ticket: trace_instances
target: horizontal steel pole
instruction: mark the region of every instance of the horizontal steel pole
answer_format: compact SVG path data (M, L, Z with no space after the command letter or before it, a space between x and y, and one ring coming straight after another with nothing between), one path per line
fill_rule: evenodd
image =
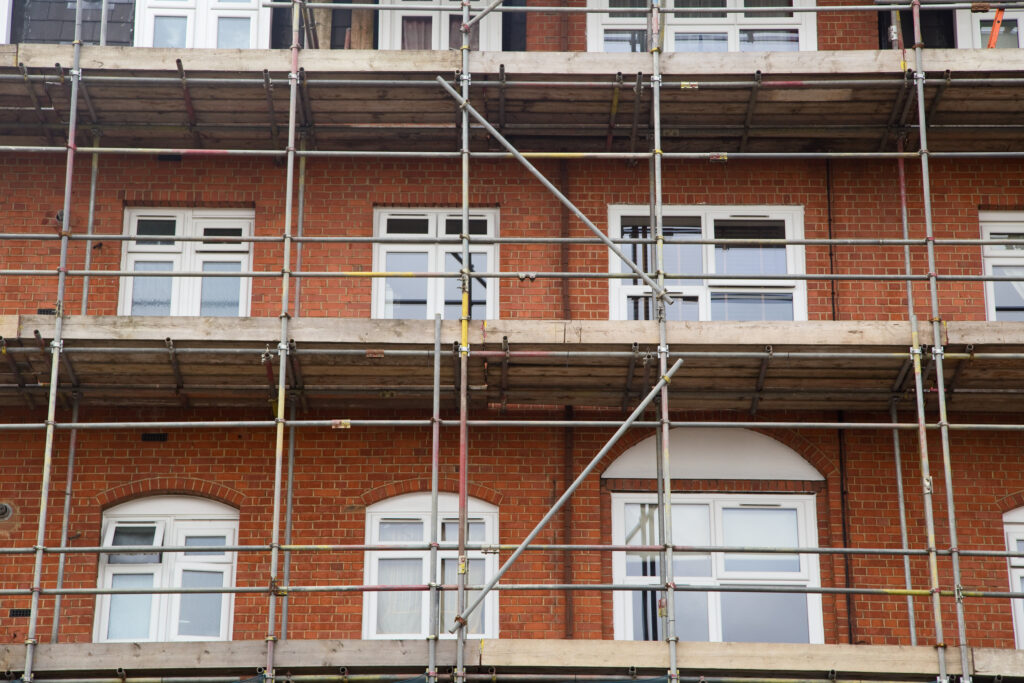
M617 14L631 14L648 13L651 9L634 8L541 6L534 5L527 7L500 6L492 11L505 12L580 13ZM910 3L890 3L884 4L864 5L798 7L786 6L783 11L802 13L856 12L886 12L894 10L910 10ZM658 8L661 14L683 14L700 13L705 14L728 13L777 13L781 9L777 7L695 7L674 9ZM345 5L345 9L397 10L446 11L450 13L459 12L461 8L454 6L448 9L439 9L437 5L367 4L354 3ZM921 10L971 9L977 5L964 2L940 2L921 4ZM1024 7L1024 2L994 2L987 5L993 10L1001 8L1010 9ZM332 3L314 2L306 2L302 4L308 8L337 9ZM262 7L288 8L293 4L289 2L263 2Z

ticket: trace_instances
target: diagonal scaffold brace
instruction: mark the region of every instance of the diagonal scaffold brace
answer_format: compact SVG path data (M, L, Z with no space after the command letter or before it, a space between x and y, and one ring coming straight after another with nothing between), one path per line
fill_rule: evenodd
M453 634L461 625L468 623L468 618L483 601L489 592L493 589L508 570L592 472L623 435L629 430L631 426L643 413L650 404L670 382L672 377L684 362L679 358L652 388L646 396L560 497L553 505L536 526L518 546L491 579L483 588L464 612L454 617L454 624L448 631Z
M440 76L435 79L457 103L484 127L491 136L496 140L536 178L567 208L575 215L632 271L647 285L652 288L655 296L663 300L667 306L674 302L668 292L646 273L620 249L577 207L503 136L463 97Z

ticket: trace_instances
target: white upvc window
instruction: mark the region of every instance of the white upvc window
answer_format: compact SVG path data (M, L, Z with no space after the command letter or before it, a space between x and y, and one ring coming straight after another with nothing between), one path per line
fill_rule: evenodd
M1024 321L1024 212L981 211L979 215L982 231L982 237L987 240L1019 241L1019 244L986 244L983 249L984 269L986 275L997 276L1020 276L1020 281L986 281L986 298L988 319L998 321Z
M814 7L813 0L676 0L663 3L664 42L663 49L667 52L751 52L808 51L816 49L816 13L786 11L794 7ZM649 41L645 0L591 0L601 7L616 9L638 8L637 13L588 13L588 50L594 52L646 52L652 47ZM714 9L776 8L780 10L767 12L671 12L687 8Z
M458 0L400 0L412 6L436 5L439 9L435 11L418 9L388 11L379 13L379 49L398 50L457 50L461 48L462 36L460 29L462 22L462 9ZM470 29L470 46L471 50L496 51L501 50L501 13L490 13ZM482 0L472 0L472 13L478 12L487 4Z
M672 494L673 545L767 548L817 547L814 495L793 495ZM677 590L674 594L677 636L683 641L824 643L820 595L795 592L726 592ZM804 554L732 553L694 553L675 553L672 579L680 587L754 586L799 588L820 586L817 556ZM612 543L647 546L660 544L657 500L655 494L625 493L612 495ZM665 637L658 607L665 593L657 591L617 591L614 596L615 638L630 640L659 640ZM622 584L660 585L660 553L639 551L613 553L613 582Z
M957 46L963 48L987 48L992 31L995 15L995 10L991 9L984 12L972 12L968 10L956 10L956 30ZM1024 27L1024 10L1005 10L995 46L997 48L1022 48L1021 37L1021 31Z
M11 34L11 28L13 8L13 0L0 0L0 44L6 44L10 42Z
M197 588L227 588L234 586L235 552L211 550L166 552L161 549L167 546L221 547L235 545L238 533L238 512L228 506L198 497L180 496L156 496L128 502L104 512L102 536L104 547L147 546L151 551L128 554L100 554L98 587L108 589ZM101 595L98 599L94 625L94 641L105 642L226 640L231 639L233 598L230 593L205 593L163 594L130 593Z
M462 217L460 209L395 209L376 209L374 216L375 234L391 241L374 245L374 270L378 272L405 273L445 272L457 273L463 268L461 243L430 244L440 238L459 238L462 230ZM394 319L432 319L438 312L447 320L458 320L461 315L461 286L458 278L398 277L374 278L372 292L374 317ZM469 270L473 272L493 272L498 270L497 249L491 244L472 244L473 237L495 237L498 231L498 211L494 209L473 209L470 213L469 231L471 244ZM498 317L498 281L471 276L470 293L470 317L475 320L494 319Z
M1004 529L1007 552L1024 553L1024 507L1009 511L1003 515ZM1011 592L1024 592L1024 557L1012 557L1007 560ZM1020 599L1011 600L1016 645L1017 649L1024 649L1024 600Z
M242 273L251 269L251 241L223 241L230 237L248 238L253 234L254 214L249 210L154 209L133 208L125 212L125 234L130 236L167 239L128 240L122 252L122 270L140 272L175 272ZM249 315L251 278L220 275L207 277L175 277L147 276L122 278L119 299L119 315L208 316L233 317ZM221 241L179 240L175 237L196 238L221 238Z
M140 47L247 49L269 47L271 16L270 8L261 7L258 0L140 0L136 3L135 34L135 46Z
M670 321L725 320L807 320L805 281L786 279L784 275L803 272L804 266L803 247L793 245L726 245L669 243L664 246L664 266L667 274L694 275L735 275L735 278L667 278L665 284L675 300L666 310ZM747 239L800 239L803 234L803 208L770 206L665 206L663 213L664 238L674 240ZM638 278L614 279L609 280L610 317L614 320L654 320L650 288ZM609 235L614 239L653 239L648 207L612 205L609 209ZM657 269L654 244L619 244L624 252L646 272L653 274ZM610 272L632 272L617 256L610 253Z
M368 591L364 593L363 637L369 639L422 638L430 634L429 613L429 590L413 591ZM414 493L394 497L368 507L366 517L366 539L373 545L425 544L430 542L431 505L429 493ZM365 579L367 585L426 586L430 581L430 551L421 550L366 552ZM470 497L469 504L467 543L493 545L498 542L498 507ZM470 638L498 638L498 599L496 591L491 591L469 618L467 634ZM440 493L438 500L438 538L440 544L455 544L458 540L458 497L452 494ZM481 586L497 572L497 555L476 550L467 553L467 586ZM450 549L437 552L437 575L440 584L453 586L457 584L458 550ZM457 614L456 590L444 590L441 595L439 607L439 633L442 638L455 637L446 632ZM467 605L472 603L479 591L467 591Z

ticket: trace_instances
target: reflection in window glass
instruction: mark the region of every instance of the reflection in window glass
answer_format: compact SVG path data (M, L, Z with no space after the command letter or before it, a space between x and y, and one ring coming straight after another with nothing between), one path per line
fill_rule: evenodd
M675 51L680 52L728 52L728 41L727 34L723 33L683 33L677 32L675 35Z
M171 236L175 235L177 222L173 219L140 219L137 223L136 235L141 236L150 237L163 236ZM146 240L138 243L142 248L153 246L167 246L175 244L173 240Z
M172 278L168 277L145 276L147 277L134 277L132 287L131 315L170 315L171 311L172 283ZM169 272L173 270L173 263L169 261L135 261L134 270L138 272Z
M423 278L390 277L384 279L384 317L396 319L425 319L427 315L427 299L428 281ZM385 269L389 272L428 272L428 254L424 252L387 252L385 260Z
M460 280L455 278L444 278L444 309L443 318L450 320L458 320L461 316L461 301L462 293ZM470 277L470 317L475 320L486 320L487 283L485 279L480 277ZM445 271L450 273L462 271L462 252L445 252ZM469 272L487 272L487 253L471 252Z
M604 51L615 53L634 53L647 51L647 45L646 30L640 29L634 30L606 30L604 33Z
M996 321L1024 321L1024 266L1004 266L994 265L991 272L995 276L1004 276L1020 277L1020 281L994 281L992 285L995 302Z
M444 591L441 606L440 618L442 626L452 622L457 613L457 593L453 591ZM483 585L485 581L485 561L481 559L469 559L468 564L467 585ZM442 583L446 585L456 585L457 579L458 560L454 558L443 558L442 563ZM485 607L482 603L469 617L468 630L469 634L480 634L484 632L484 625L486 617ZM466 594L467 605L472 603L481 592L477 590L468 590Z
M712 292L710 296L711 304L711 319L724 321L793 320L793 294L769 293Z
M794 593L755 593L729 592L720 594L722 618L722 641L733 642L808 643L809 637L807 595Z
M224 595L215 593L181 594L180 599L178 626L178 636L186 636L216 638L221 632L221 618ZM218 588L224 585L224 572L212 571L183 570L182 575L182 588Z
M739 51L744 52L754 52L769 51L774 52L799 51L799 32L795 29L760 29L758 30L741 30L739 38Z
M1004 19L1000 27L995 47L998 48L1019 48L1018 25L1018 21L1014 19ZM981 40L983 47L987 46L992 32L993 20L981 20L980 25Z
M243 17L218 17L217 22L217 47L228 49L247 49L251 47L250 38L251 19Z
M675 600L676 634L682 642L705 642L709 640L708 593L685 591L678 591L674 593ZM657 591L634 591L632 600L633 620L632 640L661 640L665 637L661 630L662 620L659 615L658 601L664 598L664 593Z
M115 547L132 546L150 546L154 544L156 533L156 527L150 526L131 526L119 525L114 532L111 545ZM109 554L107 560L108 564L147 564L160 562L160 552L151 553Z
M188 22L187 17L179 16L155 16L153 27L153 47L176 48L186 48L187 41Z

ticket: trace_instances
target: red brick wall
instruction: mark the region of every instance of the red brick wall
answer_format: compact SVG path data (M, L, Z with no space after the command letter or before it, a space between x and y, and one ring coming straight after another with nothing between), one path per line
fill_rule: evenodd
M241 544L270 542L274 450L272 430L171 430L167 443L141 443L139 431L79 432L70 533L73 546L99 545L102 509L135 496L162 493L209 495L239 508ZM350 430L302 429L296 442L295 543L357 544L364 542L365 506L389 495L428 488L430 431L422 428L358 428ZM808 430L766 431L808 459L825 477L824 482L675 481L675 491L787 491L817 494L818 542L822 547L842 546L839 441L843 439L846 474L849 546L899 548L892 438L889 432ZM576 430L572 474L562 470L564 434L558 429L474 429L470 442L470 493L500 506L500 542L515 543L525 536L573 477L610 436L611 430ZM995 432L952 433L952 455L961 548L1002 549L1002 513L1024 502L1024 475L1015 459L1024 447L1021 433ZM14 518L0 523L0 542L6 547L31 547L35 541L43 443L42 432L0 432L0 480L4 481L3 499L17 506ZM850 615L845 597L823 596L826 643L909 643L904 597L855 596ZM361 595L324 593L291 595L289 633L296 638L359 638L361 626ZM505 591L501 596L500 637L565 637L565 594ZM587 481L573 500L571 543L610 543L610 492L651 490L652 481L593 479ZM363 583L362 552L294 554L291 579L296 585ZM1013 632L1008 601L968 599L969 643L980 646L1013 647ZM605 592L574 593L574 636L580 638L612 638L612 600ZM924 548L921 478L914 432L906 432L901 440L911 547ZM897 557L854 557L848 581L860 588L903 588L902 560ZM530 552L505 578L510 583L562 582L562 552ZM54 455L46 544L58 544L69 433L59 430ZM265 635L267 598L261 595L238 595L235 603L234 638L259 639ZM965 588L1004 591L1008 581L1005 560L966 558L963 562ZM91 639L93 598L69 597L66 601L61 638L67 642ZM950 547L938 439L930 439L938 548ZM572 561L572 580L579 582L611 582L610 557L596 552L579 552ZM26 588L31 584L31 556L0 555L0 588ZM242 554L238 562L237 586L266 586L268 562L265 554ZM457 479L457 432L444 429L441 444L441 489L454 491ZM90 555L70 556L65 583L69 587L95 587L98 566ZM846 586L847 569L841 556L821 557L822 585ZM921 644L935 642L929 602L916 599L917 628ZM197 413L148 410L117 414L118 420L196 419ZM0 621L0 642L21 642L25 621ZM202 419L266 419L266 414L211 410ZM912 560L914 588L928 588L925 561L918 556ZM943 598L947 643L957 642L952 603ZM610 455L608 461L650 433L639 429L628 434ZM537 541L562 543L562 520L556 519ZM43 597L40 634L48 639L53 598ZM57 557L46 555L44 586L54 586ZM41 420L40 415L14 410L5 412L5 421ZM943 588L953 586L949 558L939 560ZM110 413L84 408L82 421L113 419ZM28 606L28 597L9 597L2 600L3 609ZM733 419L724 413L678 416L699 419ZM848 415L846 419L884 421L884 415ZM796 414L774 414L765 419L797 419ZM836 419L825 413L809 416L814 419ZM374 417L400 416L376 411Z
M824 160L792 162L667 162L664 175L665 204L742 204L803 205L806 238L896 238L902 236L896 170L893 162L845 161L831 163L829 184ZM148 158L103 156L97 199L95 233L122 234L125 206L232 207L254 209L257 236L281 235L285 168L259 159L188 159L178 162L158 162ZM304 232L308 235L372 235L373 207L453 207L461 204L459 164L455 161L309 161ZM979 238L978 209L1021 209L1017 179L1024 169L1019 161L937 161L932 164L933 214L936 238ZM475 161L470 199L474 206L500 208L500 233L505 236L558 236L561 229L561 206L517 163ZM63 162L55 157L7 157L0 158L0 213L3 231L56 236L55 212L62 206L61 188L51 181L63 173ZM561 318L561 287L569 286L571 317L579 319L608 318L607 280L581 279L568 284L555 280L500 282L500 315L504 318ZM608 204L643 204L648 200L646 171L617 161L568 162L569 197L600 227L606 228ZM886 320L906 318L905 287L900 281L838 281L834 302L828 281L808 282L808 317L831 320L834 303L838 319ZM371 309L369 279L309 279L302 282L302 315L368 317ZM29 313L54 306L56 277L0 277L0 313ZM901 247L836 247L834 257L836 272L898 276L904 267ZM369 270L372 266L371 244L310 244L303 246L303 268L309 270ZM943 282L940 286L940 307L947 320L982 320L985 314L982 282ZM60 242L2 240L0 260L4 267L57 269ZM560 247L552 245L501 245L499 257L503 271L560 271ZM977 275L982 273L981 247L936 247L940 275ZM251 310L254 316L277 316L280 302L276 277L253 281ZM90 283L90 314L116 313L118 279L95 276ZM602 246L570 246L569 269L576 272L606 272L609 262ZM76 171L71 221L75 234L85 233L88 201L88 168L80 165ZM911 237L924 236L918 167L908 164L908 189ZM121 264L121 243L98 238L92 249L92 268L115 271ZM280 271L281 245L262 243L255 246L254 268L265 271ZM809 245L805 250L807 273L826 274L831 270L828 248ZM69 279L67 311L79 312L82 278ZM84 267L85 242L71 243L68 265L73 269ZM926 283L914 286L920 315L926 315L928 303ZM927 271L924 249L913 248L913 268L919 276ZM589 236L588 229L573 217L569 224L572 236ZM549 178L559 178L556 161L537 164Z

